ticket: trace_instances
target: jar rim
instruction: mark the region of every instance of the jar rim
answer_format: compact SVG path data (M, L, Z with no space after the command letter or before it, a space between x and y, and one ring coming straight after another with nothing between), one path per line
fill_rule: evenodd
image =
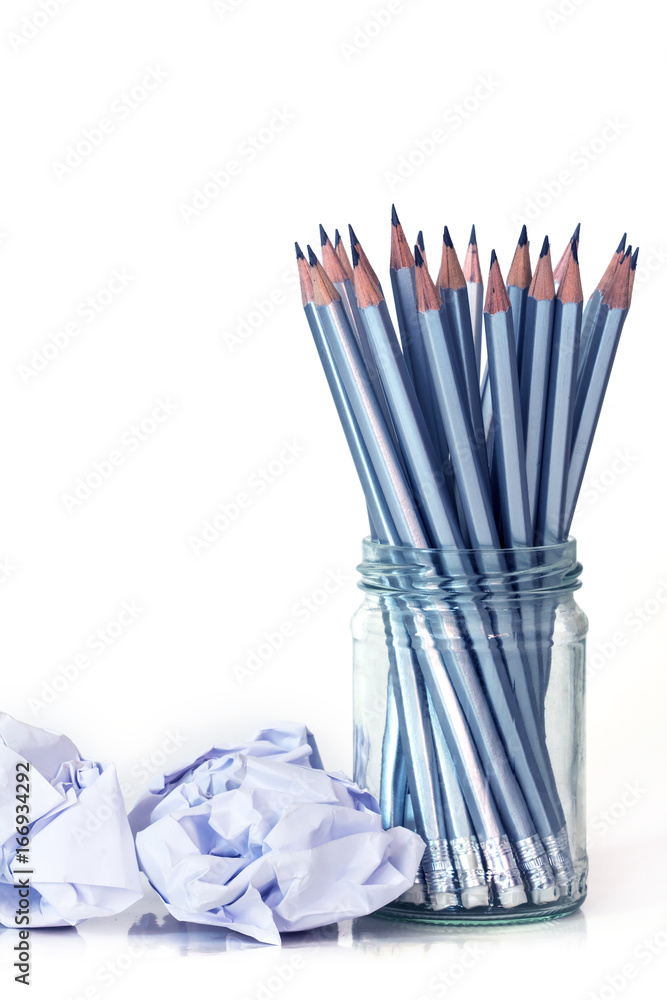
M562 557L570 555L572 561L576 562L577 550L577 539L570 535L566 541L547 545L510 548L495 548L490 546L474 548L459 548L454 546L439 548L422 548L409 545L396 545L375 541L369 536L365 536L362 541L362 550L365 556L366 551L379 554L384 553L410 553L411 560L418 560L420 552L430 559L437 555L457 554L461 557L473 557L499 553L506 557L516 554L520 554L524 557L534 555L543 555L551 554L552 558L558 555Z

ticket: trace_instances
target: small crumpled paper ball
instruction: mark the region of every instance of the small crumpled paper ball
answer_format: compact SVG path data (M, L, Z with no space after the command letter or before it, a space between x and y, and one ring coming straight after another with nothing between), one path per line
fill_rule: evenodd
M117 914L142 897L143 893L131 832L114 765L85 759L66 736L20 722L5 713L0 713L0 923L14 928L18 902L17 880L29 878L29 927L72 926L87 918ZM27 848L17 841L17 815L21 826L25 811L16 807L28 803L29 841Z
M366 914L392 901L413 884L425 845L418 835L403 828L383 830L376 799L341 775L324 772L314 740L304 725L286 724L259 732L253 741L241 746L212 749L187 766L167 776L142 797L130 814L140 865L172 915L179 919L229 928L265 943L280 943L280 931L301 931Z

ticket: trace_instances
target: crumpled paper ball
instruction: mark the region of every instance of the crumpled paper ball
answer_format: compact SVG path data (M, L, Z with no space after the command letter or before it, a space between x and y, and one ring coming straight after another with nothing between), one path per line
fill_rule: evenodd
M114 765L83 759L75 745L65 736L21 722L0 712L0 923L14 928L19 895L14 887L20 870L30 869L30 928L74 925L87 918L119 913L144 895L130 828ZM20 772L29 778L18 783L29 804L29 845L27 851L17 843L17 777Z
M342 776L322 770L315 742L306 727L292 723L259 732L253 740L240 746L214 748L155 784L130 813L140 865L172 915L179 919L230 928L265 943L280 944L280 932L309 930L332 922L365 915L391 902L412 885L425 847L419 835L400 827L383 831L377 800Z

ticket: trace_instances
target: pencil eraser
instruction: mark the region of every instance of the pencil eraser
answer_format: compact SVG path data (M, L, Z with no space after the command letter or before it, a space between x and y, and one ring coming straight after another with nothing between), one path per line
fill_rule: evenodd
M510 908L527 903L527 895L521 887L515 887L498 893L500 905L506 908Z
M438 892L430 895L429 898L432 909L438 911L443 909L457 906L458 901L455 893L449 892Z
M532 889L530 892L531 901L537 905L542 905L553 902L554 900L559 898L560 894L558 887L554 885L550 887L538 889Z
M477 886L463 890L461 894L461 899L463 908L470 909L482 906L489 906L489 894L487 886Z
M416 906L423 905L426 901L426 894L423 885L415 883L400 896L400 902L408 903Z

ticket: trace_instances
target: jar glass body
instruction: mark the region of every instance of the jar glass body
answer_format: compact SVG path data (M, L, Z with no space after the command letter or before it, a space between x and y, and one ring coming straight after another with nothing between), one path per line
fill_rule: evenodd
M366 539L359 571L364 600L353 619L354 665L355 780L378 798L385 826L404 825L417 830L427 845L414 887L381 912L384 916L441 923L509 922L562 916L578 907L586 895L584 691L586 617L574 600L581 568L576 559L576 543L517 550L423 550L382 545Z

